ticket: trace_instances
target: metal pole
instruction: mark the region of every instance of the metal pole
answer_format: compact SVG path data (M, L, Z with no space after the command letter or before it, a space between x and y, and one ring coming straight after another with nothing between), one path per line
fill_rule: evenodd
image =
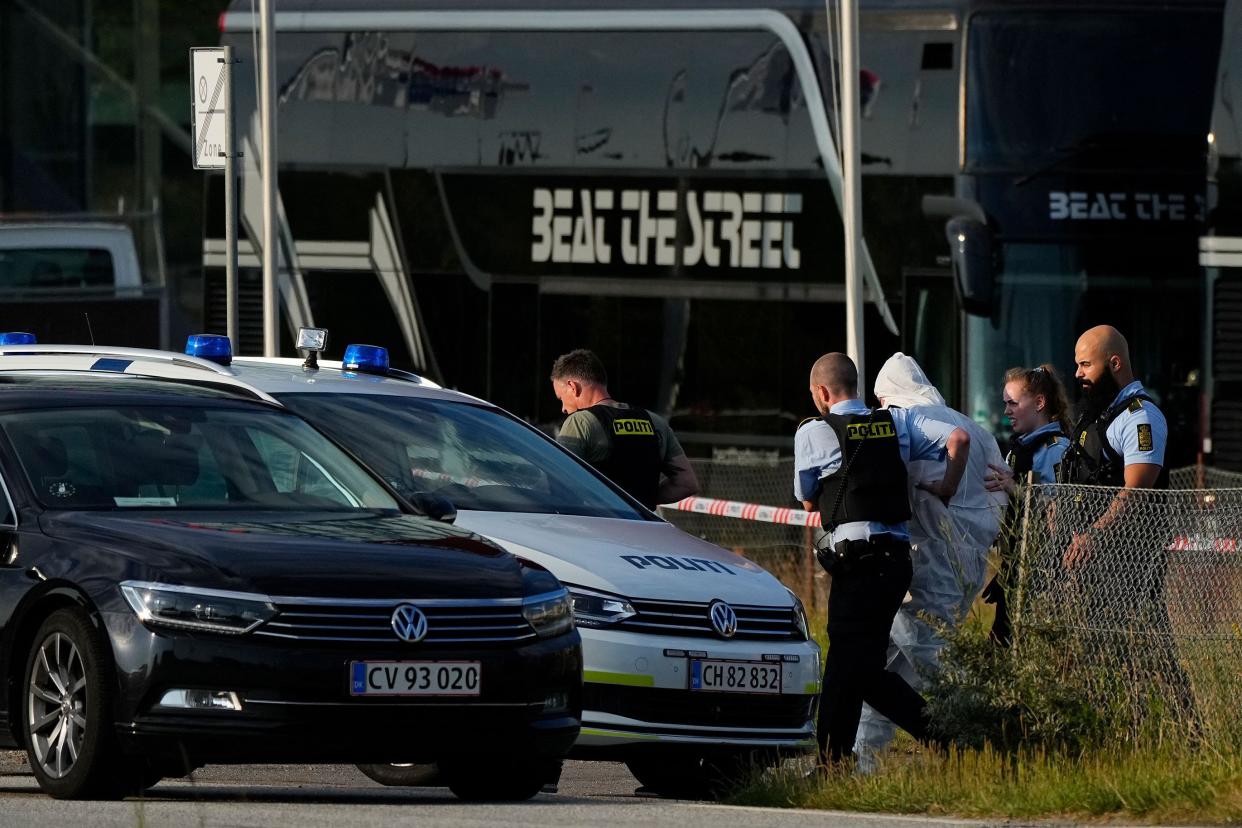
M225 233L226 255L226 333L235 350L239 348L237 325L237 196L235 163L236 147L234 128L232 84L233 77L231 47L224 46L225 95L224 108L225 130Z
M263 197L262 206L263 353L267 357L278 356L277 329L278 319L276 225L277 163L274 60L275 56L275 40L273 6L275 0L260 0L260 97L261 163Z
M842 31L841 72L842 107L841 116L841 143L843 158L842 216L844 227L845 249L846 325L847 353L856 364L858 372L859 391L865 395L866 383L865 376L863 328L863 293L859 269L861 229L860 193L861 187L859 144L859 84L860 72L858 58L859 45L857 0L841 0L841 27Z

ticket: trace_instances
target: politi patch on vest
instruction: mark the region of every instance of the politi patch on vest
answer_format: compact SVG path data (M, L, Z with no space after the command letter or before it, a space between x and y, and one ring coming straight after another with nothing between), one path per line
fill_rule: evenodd
M613 420L613 430L616 435L626 436L629 435L654 435L654 429L651 423L647 420L635 418L626 418Z
M892 438L896 437L896 431L893 423L880 422L878 423L854 423L847 426L848 439L854 440Z
M1141 423L1136 425L1138 440L1138 448L1140 451L1149 452L1154 450L1154 444L1151 424Z

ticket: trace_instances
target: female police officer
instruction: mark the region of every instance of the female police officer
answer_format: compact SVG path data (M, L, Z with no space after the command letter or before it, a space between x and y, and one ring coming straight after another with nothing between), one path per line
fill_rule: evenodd
M1012 496L1016 490L1016 479L1026 480L1028 473L1033 474L1033 483L1056 483L1062 458L1069 447L1069 408L1065 388L1052 365L1045 364L1033 369L1017 367L1006 372L1003 393L1005 414L1009 418L1014 433L1006 459L1008 466L990 465L991 473L986 484L989 491L1003 491ZM997 643L1008 644L1012 636L1005 591L1007 585L1009 557L1002 551L1002 572L989 583L983 592L984 601L997 605L991 636ZM1012 504L1004 522L1010 541L1017 523L1016 512Z

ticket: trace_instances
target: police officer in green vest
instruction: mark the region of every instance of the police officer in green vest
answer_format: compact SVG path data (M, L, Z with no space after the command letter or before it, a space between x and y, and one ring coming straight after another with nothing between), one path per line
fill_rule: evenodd
M663 503L672 503L697 493L699 489L697 478L688 458L666 420L656 414L615 400L609 391L606 371L598 357L590 350L578 349L557 358L550 373L553 389L567 417L558 434L557 441L593 466L649 509Z
M948 459L943 479L918 485L948 502L957 491L969 457L970 437L965 430L907 409L870 410L857 395L857 368L847 355L829 352L815 363L810 374L810 392L821 417L803 423L795 437L795 494L809 512L818 510L827 536L819 559L832 576L828 609L828 648L819 716L819 736L822 765L835 765L851 757L864 702L921 741L930 739L925 700L901 676L886 669L890 629L913 577L908 522L911 516L906 464L916 460Z

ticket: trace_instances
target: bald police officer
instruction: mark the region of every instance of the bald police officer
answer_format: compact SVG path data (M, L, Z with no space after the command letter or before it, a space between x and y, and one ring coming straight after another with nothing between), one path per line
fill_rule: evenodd
M819 510L829 546L819 557L832 576L828 610L828 648L819 716L819 736L822 765L836 765L851 757L863 702L921 741L930 739L925 701L901 676L886 669L890 629L912 579L909 527L911 508L907 486L907 463L916 460L948 459L942 480L918 484L948 503L957 490L967 465L971 438L965 430L904 409L870 410L857 395L857 368L847 355L831 352L817 360L810 373L810 392L821 417L803 423L795 438L795 494L808 511Z
M578 349L557 358L550 373L553 389L567 417L558 434L557 441L593 466L649 509L663 503L672 503L697 493L699 489L696 475L678 440L665 420L652 412L627 405L612 398L605 369L598 357L590 350Z
M1124 665L1136 683L1146 686L1154 677L1173 691L1173 701L1190 721L1194 718L1193 693L1174 646L1165 590L1168 538L1145 531L1124 532L1131 509L1143 502L1127 494L1134 489L1166 489L1169 479L1165 458L1168 429L1165 417L1133 372L1127 340L1112 326L1097 326L1083 333L1075 347L1076 376L1084 393L1083 407L1061 465L1061 482L1116 487L1121 491L1106 503L1093 504L1088 495L1080 495L1075 531L1063 557L1063 565L1085 588L1084 608L1096 629L1140 632L1143 643L1136 645L1130 635L1123 635L1118 646L1124 649ZM1107 547L1110 559L1092 564ZM1119 572L1128 582L1115 582Z

